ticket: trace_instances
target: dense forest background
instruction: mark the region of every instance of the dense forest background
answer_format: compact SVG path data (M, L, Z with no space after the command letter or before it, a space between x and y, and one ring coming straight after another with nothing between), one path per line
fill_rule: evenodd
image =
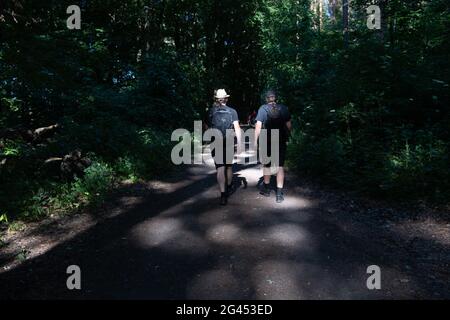
M0 221L23 219L39 219L55 212L67 212L85 205L98 203L117 181L145 179L165 175L170 169L171 131L176 128L192 128L194 119L201 119L211 102L214 88L225 88L232 94L230 104L237 109L242 121L262 103L262 92L269 87L276 89L293 114L295 130L289 145L289 166L299 173L330 184L384 199L447 202L450 195L450 121L449 104L450 62L450 2L446 0L418 1L383 0L333 0L254 0L250 1L212 0L95 0L69 1L3 0L0 7ZM81 6L82 30L68 30L66 8L73 4ZM371 4L380 5L382 21L380 30L372 30L367 27L367 7Z

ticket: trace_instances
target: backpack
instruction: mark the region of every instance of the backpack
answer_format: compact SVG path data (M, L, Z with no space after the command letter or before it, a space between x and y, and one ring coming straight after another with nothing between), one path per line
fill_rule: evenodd
M212 127L219 130L222 134L223 138L226 138L226 131L227 129L231 129L233 124L233 119L231 111L229 109L221 107L216 107L213 109L212 116Z
M272 105L266 105L267 116L267 120L265 124L264 125L266 129L276 129L283 130L285 126L285 125L281 112L281 106L276 104Z

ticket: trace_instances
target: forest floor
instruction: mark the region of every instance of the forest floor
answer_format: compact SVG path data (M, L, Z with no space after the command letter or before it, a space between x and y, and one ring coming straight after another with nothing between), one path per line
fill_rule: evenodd
M345 192L328 189L288 173L286 185L286 201L276 205L273 194L269 199L259 195L257 185L261 177L260 166L236 166L236 181L242 182L240 188L230 197L228 207L219 206L214 167L210 157L204 166L187 166L181 171L162 180L137 183L124 183L98 211L50 218L42 222L30 224L21 232L3 233L0 245L0 299L273 299L450 299L450 213L423 208L392 207L379 201L363 199ZM81 290L68 291L66 270L69 265L78 265L81 269ZM368 290L366 283L368 278L367 267L377 265L381 270L381 290Z

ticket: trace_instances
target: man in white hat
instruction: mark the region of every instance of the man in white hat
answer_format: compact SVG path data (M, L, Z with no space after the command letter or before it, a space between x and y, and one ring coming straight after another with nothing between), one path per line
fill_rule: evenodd
M237 139L239 149L241 145L241 131L239 123L238 115L235 109L227 106L228 98L230 97L224 89L218 89L215 93L215 102L209 111L208 120L208 126L216 129L221 132L223 140L223 149L219 150L212 149L212 155L214 159L217 171L217 178L221 194L220 203L222 205L226 205L228 195L232 192L234 187L233 180L233 172L232 167L234 155L234 140L227 143L227 130L234 129ZM233 148L232 150L228 150L229 148Z

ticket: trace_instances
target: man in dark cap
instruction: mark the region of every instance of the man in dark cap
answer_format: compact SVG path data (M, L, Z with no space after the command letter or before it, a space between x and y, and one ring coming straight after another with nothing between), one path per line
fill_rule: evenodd
M278 161L265 163L263 168L264 182L260 192L263 196L270 197L270 185L269 187L272 172L276 173L277 186L276 193L276 202L280 203L284 201L284 196L283 192L285 172L284 171L284 165L289 134L292 128L291 117L287 107L276 102L277 98L275 91L270 90L265 93L266 104L260 107L256 118L255 135L255 140L257 143L262 128L267 129L267 141L261 147L266 149L266 155L273 159L275 154L278 154ZM271 140L272 134L272 130L279 130L278 140L273 145ZM273 150L272 145L278 146Z

